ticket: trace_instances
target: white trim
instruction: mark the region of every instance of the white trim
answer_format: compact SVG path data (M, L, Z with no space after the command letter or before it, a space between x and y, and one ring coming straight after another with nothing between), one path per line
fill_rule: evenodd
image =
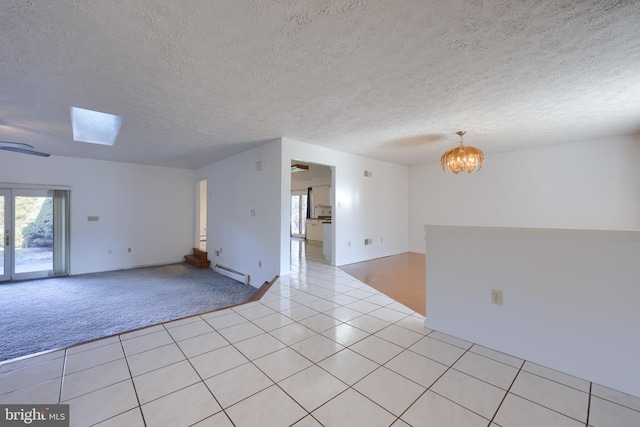
M73 190L73 187L65 185L40 184L11 183L0 182L0 188L13 189L32 189L55 190Z
M478 226L430 225L424 225L425 233L440 232L453 233L474 234L509 235L526 236L553 237L582 238L593 239L632 240L640 240L640 230L610 230L588 229L540 228Z

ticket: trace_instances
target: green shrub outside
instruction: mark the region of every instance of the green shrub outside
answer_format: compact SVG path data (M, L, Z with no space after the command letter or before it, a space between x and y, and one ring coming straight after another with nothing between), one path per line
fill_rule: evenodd
M39 213L35 219L24 227L22 232L23 242L23 247L30 248L53 248L53 202L52 198L47 198L42 205Z

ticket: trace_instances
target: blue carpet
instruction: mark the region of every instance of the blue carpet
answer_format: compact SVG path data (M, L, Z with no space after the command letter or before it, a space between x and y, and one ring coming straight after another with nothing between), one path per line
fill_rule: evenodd
M246 302L257 289L214 272L210 269L198 269L186 264L173 264L162 266L16 282L0 285L0 361L47 350L61 348L102 337Z

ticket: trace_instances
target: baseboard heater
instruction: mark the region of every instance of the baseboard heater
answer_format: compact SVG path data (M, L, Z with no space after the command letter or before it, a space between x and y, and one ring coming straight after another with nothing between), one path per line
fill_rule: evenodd
M250 284L250 277L248 274L244 274L228 267L219 264L215 264L214 271L218 273L226 276L246 284Z

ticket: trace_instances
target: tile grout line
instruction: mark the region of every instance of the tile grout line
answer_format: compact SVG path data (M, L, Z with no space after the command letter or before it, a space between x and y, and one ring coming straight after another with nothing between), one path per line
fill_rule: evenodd
M494 414L489 422L488 426L490 426L494 421L505 400L519 375L521 372L526 362L524 359L518 371L514 377L511 383L503 397Z
M62 393L64 384L65 375L67 360L67 355L68 349L65 348L64 353L64 357L61 375L61 380L59 390L58 404L62 403L61 402Z
M141 407L142 406L140 400L138 393L137 388L133 379L133 374L132 374L127 355L126 354L122 339L119 334L118 336L119 340L123 353L125 361L127 368L129 372L131 383L133 387L136 398L138 404L137 408L139 411L143 421L144 426L146 427L147 425L145 417ZM114 416L121 415L117 414Z
M591 407L592 393L593 384L594 383L590 382L589 391L589 395L587 409L587 415L586 420L585 427L588 427L589 426L589 422L590 412Z

